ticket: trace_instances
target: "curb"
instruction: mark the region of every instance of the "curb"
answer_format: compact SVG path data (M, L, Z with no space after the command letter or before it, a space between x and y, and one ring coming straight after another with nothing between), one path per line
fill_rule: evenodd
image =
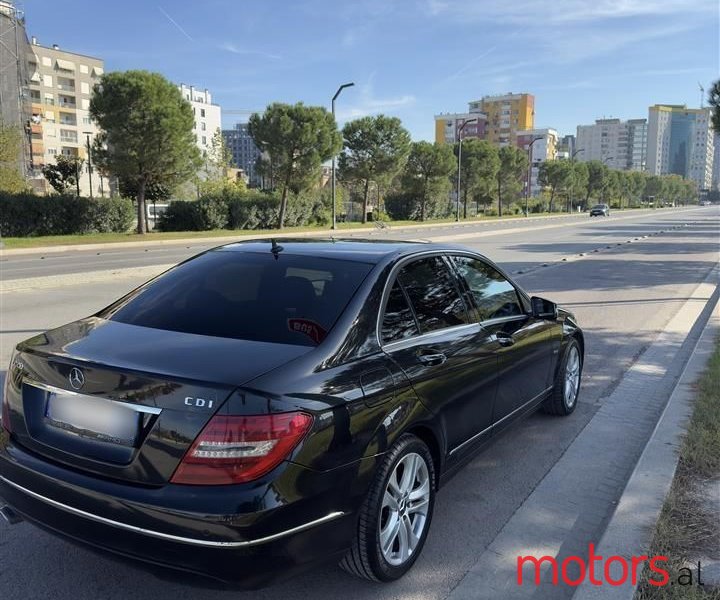
M271 237L281 238L296 237L341 237L358 233L368 233L380 231L391 231L395 228L391 225L390 229L380 229L373 227L334 230L329 229L313 231L278 233L262 233L238 236L200 237L180 238L160 240L142 240L126 242L112 242L84 244L45 246L29 248L9 248L0 247L0 258L31 255L59 253L75 251L91 251L115 249L190 244L228 243L243 240L261 239ZM513 222L524 223L535 221L562 219L581 216L586 213L565 214L506 218L486 220L475 220L456 222L433 222L397 226L397 231L414 230L422 230L428 228L462 228L471 226ZM693 209L687 207L678 209L663 208L652 211L648 209L626 209L618 212L623 215L633 217L660 212L675 210L682 212ZM644 211L637 216L637 211Z
M696 393L695 384L705 369L708 361L714 350L715 342L720 334L720 299L716 298L708 319L687 363L649 440L621 496L596 550L598 556L621 556L626 558L645 555L652 542L656 524L675 475L679 459L678 452L690 418L693 412ZM637 587L628 576L626 584L617 586L611 585L594 586L586 580L576 590L572 600L633 600ZM623 570L620 562L613 562L609 567L609 577L616 581L623 580Z

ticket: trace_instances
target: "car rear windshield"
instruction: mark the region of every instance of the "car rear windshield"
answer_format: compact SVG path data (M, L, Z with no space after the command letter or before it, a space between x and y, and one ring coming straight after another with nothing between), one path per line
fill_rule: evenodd
M323 341L373 265L366 263L309 256L233 251L211 251L180 265L106 309L99 316L123 323L158 329L220 337L298 345L316 345Z

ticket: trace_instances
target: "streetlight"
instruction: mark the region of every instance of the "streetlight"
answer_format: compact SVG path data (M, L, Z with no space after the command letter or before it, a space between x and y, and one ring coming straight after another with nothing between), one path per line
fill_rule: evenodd
M529 144L527 149L528 153L528 172L526 188L525 199L525 209L526 217L529 217L529 200L531 183L532 161L532 147L535 142L544 139L542 136L533 139Z
M462 133L465 127L469 123L476 122L478 118L474 118L463 121L464 122L459 129L458 134L459 141L458 164L458 168L456 208L456 222L459 222L460 208L460 197L461 175L461 165L462 143Z
M332 161L332 174L331 178L332 200L332 229L336 230L336 156L333 154ZM333 118L335 118L335 102L343 89L354 86L354 82L350 82L341 85L337 90L331 101L331 110Z
M574 161L576 155L585 151L584 147L580 149L578 149L573 152L571 157L571 161Z
M90 136L93 132L83 132L86 136L86 142L88 157L87 155L88 165L89 185L90 199L93 200L92 175L91 151Z

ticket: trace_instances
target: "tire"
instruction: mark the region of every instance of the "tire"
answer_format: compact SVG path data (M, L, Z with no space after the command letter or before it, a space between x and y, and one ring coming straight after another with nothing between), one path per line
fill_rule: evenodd
M414 435L404 433L387 453L377 473L366 498L360 510L357 531L351 547L340 563L341 568L355 576L377 582L389 582L400 578L411 568L422 550L431 524L435 498L436 476L432 456L426 444ZM417 542L409 554L403 555L403 540L410 540L405 524L416 534ZM408 487L403 488L404 479L401 475L414 464L416 476ZM426 499L426 503L420 505L420 499L411 504L408 493L410 489L414 495L422 492L421 499ZM395 498L400 489L404 490L400 505ZM384 538L390 548L384 552L380 545ZM386 494L390 495L396 509L388 505ZM393 516L398 524L393 528ZM409 541L404 548L411 548ZM382 529L389 533L383 536ZM427 509L423 516L422 509Z
M583 359L579 344L575 339L570 338L557 371L552 393L542 406L543 411L549 414L564 416L570 415L576 409L582 373ZM574 373L575 385L568 387L569 371Z

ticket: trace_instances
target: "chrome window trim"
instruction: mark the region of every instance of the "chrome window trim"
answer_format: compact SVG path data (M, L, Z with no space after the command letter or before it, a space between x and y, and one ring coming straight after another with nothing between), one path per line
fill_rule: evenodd
M465 329L482 329L482 325L479 323L469 323L467 324L457 325L436 330L387 343L383 346L383 350L388 351L400 350L407 346L413 345L417 343L422 343L435 337L439 337L449 332L459 332Z
M158 415L162 412L162 408L142 405L121 401L114 400L100 396L95 396L81 393L61 388L29 379L25 378L22 383L31 386L47 392L68 395L109 402L137 412Z
M19 491L36 499L66 512L101 523L136 533L169 541L199 546L218 548L239 548L257 545L265 543L296 533L309 529L317 525L331 521L347 514L340 511L330 513L323 517L281 532L260 538L236 542L208 540L178 536L136 526L106 518L62 503L32 491L0 475L0 480Z
M493 428L499 425L504 421L534 402L547 393L552 390L552 386L550 386L522 405L501 419L487 427L480 432L472 436L451 450L447 455L450 456L475 440Z
M479 323L483 326L490 326L503 323L510 322L526 320L529 317L526 313L521 315L515 315L511 316L494 318L485 320Z

